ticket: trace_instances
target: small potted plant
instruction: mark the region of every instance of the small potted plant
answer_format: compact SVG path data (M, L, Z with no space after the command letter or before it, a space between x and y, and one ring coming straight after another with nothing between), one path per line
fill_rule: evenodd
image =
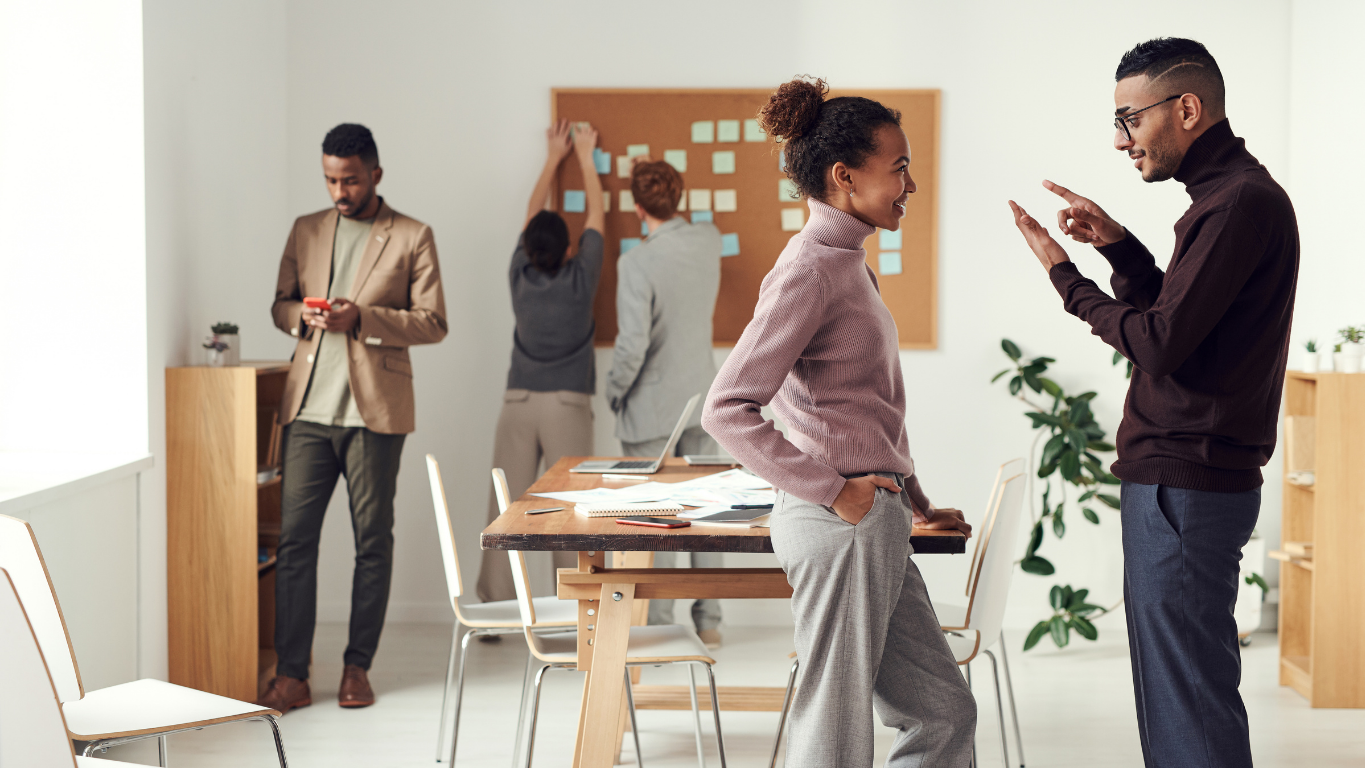
M213 367L232 366L240 366L240 352L239 327L234 323L220 322L211 326L212 335L206 338L202 346L206 351L206 365Z
M1305 343L1305 351L1302 364L1302 371L1306 373L1315 373L1319 371L1320 356L1315 338L1310 340Z
M1361 369L1361 362L1362 352L1365 352L1365 346L1361 343L1365 338L1365 327L1348 326L1341 329L1338 334L1342 338L1340 364L1337 371L1344 373L1359 373Z

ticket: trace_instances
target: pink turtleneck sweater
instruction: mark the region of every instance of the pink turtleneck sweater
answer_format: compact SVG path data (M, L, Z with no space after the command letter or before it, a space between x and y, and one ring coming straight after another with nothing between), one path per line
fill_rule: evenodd
M876 277L866 263L862 243L876 229L827 204L811 199L809 219L801 232L792 237L761 286L755 314L709 390L702 419L704 429L747 467L779 489L809 502L831 506L845 484L844 475L881 471L903 473L914 505L921 513L930 507L915 478L905 425L905 397L896 326L880 295ZM760 415L760 408L770 403L789 428L790 439Z

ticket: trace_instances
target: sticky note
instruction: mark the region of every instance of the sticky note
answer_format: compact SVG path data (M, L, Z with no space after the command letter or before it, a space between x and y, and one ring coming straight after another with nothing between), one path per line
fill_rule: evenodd
M647 222L642 219L640 223L641 225L641 237L646 237L650 234Z
M691 124L691 139L693 143L714 143L715 123L712 121L698 121Z
M684 192L680 194L679 201L677 207L677 211L682 212L687 210L688 195Z
M594 148L593 153L593 158L596 171L599 175L611 173L612 159L611 154L598 148Z
M633 165L632 157L624 156L617 156L617 176L620 178L630 178Z
M604 212L610 212L612 208L611 207L612 193L609 191L603 191L602 194Z
M730 189L723 190L715 190L713 194L713 209L717 212L735 212L737 209L737 195L736 190Z
M712 153L712 170L713 174L731 174L735 173L735 153L732 151L718 151Z
M783 179L779 181L779 201L789 203L800 198L796 184L789 179Z
M786 170L785 165L785 149L779 151L779 160L778 165L779 171L784 172L784 174Z
M625 255L628 251L641 244L641 238L622 238L620 241L620 255Z
M878 244L880 249L887 250L899 250L902 246L902 233L900 230L892 231L881 229L879 231Z
M689 209L694 211L711 209L711 191L707 189L694 189L688 191L689 205Z
M634 212L635 205L632 192L629 190L621 190L619 194L619 210L622 212Z
M879 273L882 275L898 275L902 273L902 265L901 252L897 251L884 251L879 253Z
M708 223L713 222L713 215L712 211L696 211L691 214L691 220L693 224L706 222Z
M736 143L740 141L740 120L720 120L716 122L717 141L725 143Z
M687 172L687 154L686 150L677 149L673 150L666 150L662 159L680 173Z
M586 210L586 198L584 190L564 190L564 196L563 211L568 212L581 213Z
M738 233L731 233L729 234L722 234L721 239L721 257L738 256L740 253Z
M627 146L627 157L645 156L649 155L649 144L636 144Z
M781 227L782 231L800 231L804 223L804 211L800 208L785 208L781 210Z
M749 142L762 142L766 141L767 136L760 126L757 119L746 119L744 122L744 141Z

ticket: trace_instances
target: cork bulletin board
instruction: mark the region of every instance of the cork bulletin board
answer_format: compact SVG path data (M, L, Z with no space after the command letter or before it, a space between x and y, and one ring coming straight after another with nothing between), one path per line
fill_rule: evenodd
M760 284L808 213L805 202L788 197L777 144L759 132L753 121L772 89L671 90L667 89L556 89L552 91L551 119L589 122L599 131L599 178L610 201L606 215L604 266L594 308L597 346L610 346L616 337L615 296L617 258L642 235L632 204L622 209L622 191L629 192L629 177L617 173L631 153L646 151L655 160L668 160L680 168L686 189L680 215L690 219L709 217L725 237L728 255L722 259L722 278L714 318L714 343L719 346L734 345L753 315ZM910 172L919 190L910 196L900 233L875 233L865 242L869 264L877 274L882 296L897 324L903 349L932 349L937 347L937 216L939 113L939 90L833 90L829 97L858 94L899 110L911 148ZM575 243L585 223L586 213L565 211L565 193L584 189L578 164L562 163L553 192L553 208L563 214Z

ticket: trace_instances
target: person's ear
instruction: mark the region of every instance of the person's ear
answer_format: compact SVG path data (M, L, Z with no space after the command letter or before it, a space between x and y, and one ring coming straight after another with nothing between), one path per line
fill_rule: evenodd
M849 195L853 194L855 186L852 177L850 169L841 161L835 163L831 168L830 172L832 181L838 192L842 194Z
M379 185L383 175L383 170L381 166L376 166L372 172L372 185Z
M1188 93L1182 96L1180 100L1180 116L1182 128L1186 130L1193 130L1205 113L1201 98L1194 94Z

